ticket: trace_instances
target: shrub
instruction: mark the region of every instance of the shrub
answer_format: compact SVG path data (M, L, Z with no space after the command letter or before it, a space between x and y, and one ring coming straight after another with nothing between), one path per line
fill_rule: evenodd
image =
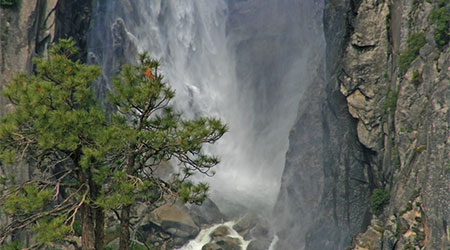
M425 36L426 35L422 32L418 33L415 33L409 36L407 40L407 49L402 53L400 55L398 59L398 63L399 69L401 74L404 74L410 65L419 54L419 50L426 44Z
M395 112L398 96L398 91L390 89L387 90L385 102L383 108L383 112L387 114L389 111L389 114L393 115Z
M437 45L438 46L442 48L444 46L449 42L450 38L449 34L450 20L450 11L449 7L444 4L440 4L440 8L431 11L430 18L431 23L436 25L436 29L434 33L434 38Z
M413 71L413 75L411 81L413 84L418 85L423 82L423 79L421 73L417 69Z
M18 250L23 249L23 244L18 241L13 241L9 243L5 243L1 245L0 246L0 250Z
M12 7L18 4L19 0L0 0L0 7Z
M374 189L372 194L370 198L371 206L372 210L374 214L379 214L381 213L384 206L385 205L389 203L390 195L389 191L384 189Z

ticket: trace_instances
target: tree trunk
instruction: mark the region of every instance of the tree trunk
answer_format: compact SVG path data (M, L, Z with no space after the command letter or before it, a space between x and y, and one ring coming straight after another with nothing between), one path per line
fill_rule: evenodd
M103 250L104 244L104 221L105 217L103 208L97 207L99 208L95 208L95 249L98 250Z
M104 212L104 208L96 206L97 207L91 207L92 214L95 216L95 231L94 233L95 237L95 241L94 245L96 250L103 250L104 242L104 223L105 217ZM94 181L91 176L89 176L90 196L91 196L93 201L97 200L98 197L101 189L101 186Z
M95 249L94 244L95 239L94 226L93 215L91 207L87 204L86 203L81 206L80 211L82 219L82 235L81 239L82 247L83 250L93 250Z
M130 235L129 228L130 214L130 210L131 206L130 205L126 205L125 207L124 205L121 211L120 226L120 233L119 250L126 250L129 248L130 244Z
M94 215L91 207L85 200L80 209L82 231L81 240L82 250L94 250L95 248L94 244L95 240L94 223ZM84 174L80 165L81 151L81 147L78 147L71 156L72 159L75 166L75 170L80 181L80 182L88 184L88 187L91 188L90 185L91 184Z
M120 233L119 250L126 250L129 248L130 244L130 234L129 230L130 224L130 215L131 205L123 205L121 212L120 224ZM127 156L127 164L124 170L128 175L133 175L134 171L134 166L136 154L131 151ZM132 144L130 148L135 149L136 145ZM139 127L143 126L141 121L138 126Z

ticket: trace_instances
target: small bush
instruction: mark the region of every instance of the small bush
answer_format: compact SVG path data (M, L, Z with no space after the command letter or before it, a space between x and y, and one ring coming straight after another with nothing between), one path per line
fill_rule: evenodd
M413 84L418 85L423 82L423 79L421 73L417 69L413 71L413 75L411 81Z
M372 210L374 214L379 214L381 213L384 206L385 205L389 203L390 195L389 191L384 189L374 189L372 194L370 198L371 206Z
M402 53L400 55L398 59L398 63L399 69L401 74L404 74L410 65L419 54L419 50L426 44L425 36L426 35L422 32L418 33L415 33L409 36L407 40L407 49Z
M449 31L450 23L450 10L448 6L447 7L445 3L438 5L441 7L432 11L430 15L430 19L431 23L436 25L436 29L434 33L434 38L437 45L438 46L442 48L444 46L449 43L450 37Z
M387 90L385 102L383 108L383 110L385 114L389 113L389 114L393 115L395 112L398 96L398 91L390 89Z
M0 7L12 7L18 4L19 0L0 0Z
M18 241L14 241L9 243L4 243L4 244L0 246L0 250L18 250L23 249L23 244Z

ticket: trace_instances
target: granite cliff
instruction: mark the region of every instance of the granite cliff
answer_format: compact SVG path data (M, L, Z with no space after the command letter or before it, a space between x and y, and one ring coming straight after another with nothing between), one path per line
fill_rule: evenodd
M33 69L31 58L44 55L50 43L54 42L61 38L65 38L72 37L83 51L87 51L86 44L86 36L90 22L92 0L28 0L26 1L20 1L15 5L8 7L1 6L0 11L0 76L0 85L4 84L13 76L20 72L31 72ZM81 60L86 60L86 52L83 53ZM2 101L2 108L6 101Z
M448 221L450 217L450 208L449 133L450 114L449 110L450 79L449 68L450 64L448 40L450 7L448 1L362 1L352 26L354 30L345 51L341 76L341 91L346 97L350 113L358 120L357 131L359 141L374 152L369 164L375 171L375 186L390 193L390 197L382 212L374 218L367 232L355 238L354 249L448 249L450 245Z
M357 1L327 1L324 17L324 30L327 42L326 74L310 91L312 97L303 104L310 107L299 113L298 122L291 132L290 144L278 208L278 214L289 212L302 227L298 230L282 230L280 236L293 246L301 246L304 242L305 249L335 249L349 247L353 249L448 249L450 242L448 221L450 217L449 193L450 189L449 151L449 48L448 44L449 20L449 1L389 1L361 0ZM298 239L299 232L305 239Z

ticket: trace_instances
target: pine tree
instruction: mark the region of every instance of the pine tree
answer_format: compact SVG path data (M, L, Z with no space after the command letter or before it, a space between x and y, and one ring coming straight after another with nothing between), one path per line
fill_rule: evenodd
M94 245L102 246L102 240L98 239L94 244L95 235L94 230L95 219L103 216L100 208L93 205L100 190L100 184L94 181L101 164L96 164L93 159L103 162L90 152L107 149L100 143L113 144L109 141L100 141L108 131L104 113L96 103L89 85L99 77L100 69L96 66L88 66L72 59L77 57L78 51L71 39L62 41L49 50L49 59L35 58L36 74L28 76L21 74L4 86L2 94L14 104L14 110L1 118L0 131L0 155L3 164L9 164L10 168L17 167L18 163L25 162L33 168L33 179L20 183L8 183L2 194L1 204L6 212L14 217L11 223L0 229L0 244L10 234L18 230L28 229L37 232L37 246L64 239L75 231L74 224L80 217L82 225L82 240L83 249L94 249Z
M81 234L82 249L102 249L104 242L105 209L120 210L120 249L128 249L130 245L130 210L139 198L153 205L156 200L166 199L168 193L186 202L200 203L205 199L208 186L202 183L194 184L187 179L196 172L207 174L219 162L217 157L204 154L202 147L205 143L215 143L226 131L226 127L218 119L206 118L186 120L170 106L170 102L174 97L174 93L158 73L158 62L149 58L146 54L141 55L137 66L127 65L113 83L114 91L108 100L118 111L107 116L95 99L90 86L100 75L99 67L81 64L77 59L78 51L72 40L62 40L50 50L48 59L35 59L36 73L29 76L21 74L5 85L2 92L14 105L14 109L0 119L0 157L2 165L13 168L23 161L33 169L33 178L17 183L12 179L2 178L5 189L1 190L0 204L4 212L10 215L12 221L0 228L0 244L16 232L29 230L35 232L35 248L51 242L63 241L70 242L72 235ZM173 159L178 161L182 174L175 180L162 180L153 174L154 167ZM76 224L81 224L81 230L76 230Z
M115 173L116 180L123 185L127 185L130 192L123 193L123 188L111 191L110 197L118 197L118 192L122 194L122 203L114 203L121 208L121 224L120 249L127 249L130 244L129 224L130 216L130 209L136 198L144 199L151 204L166 193L175 194L184 202L201 203L206 197L208 185L201 183L197 184L187 181L188 177L197 172L209 174L210 169L219 163L218 157L203 154L202 147L205 143L214 143L226 132L227 128L219 120L210 118L201 118L193 120L185 120L180 113L175 112L170 103L174 96L174 92L164 81L162 76L158 74L158 62L149 58L146 54L141 54L137 66L126 65L120 75L113 81L114 91L110 96L111 103L117 107L118 113L112 119L116 121L121 120L123 122L113 122L120 125L121 134L127 138L122 146L123 158L117 162L116 168L121 170ZM152 174L155 167L172 159L177 160L183 172L182 178L169 182L156 177Z

